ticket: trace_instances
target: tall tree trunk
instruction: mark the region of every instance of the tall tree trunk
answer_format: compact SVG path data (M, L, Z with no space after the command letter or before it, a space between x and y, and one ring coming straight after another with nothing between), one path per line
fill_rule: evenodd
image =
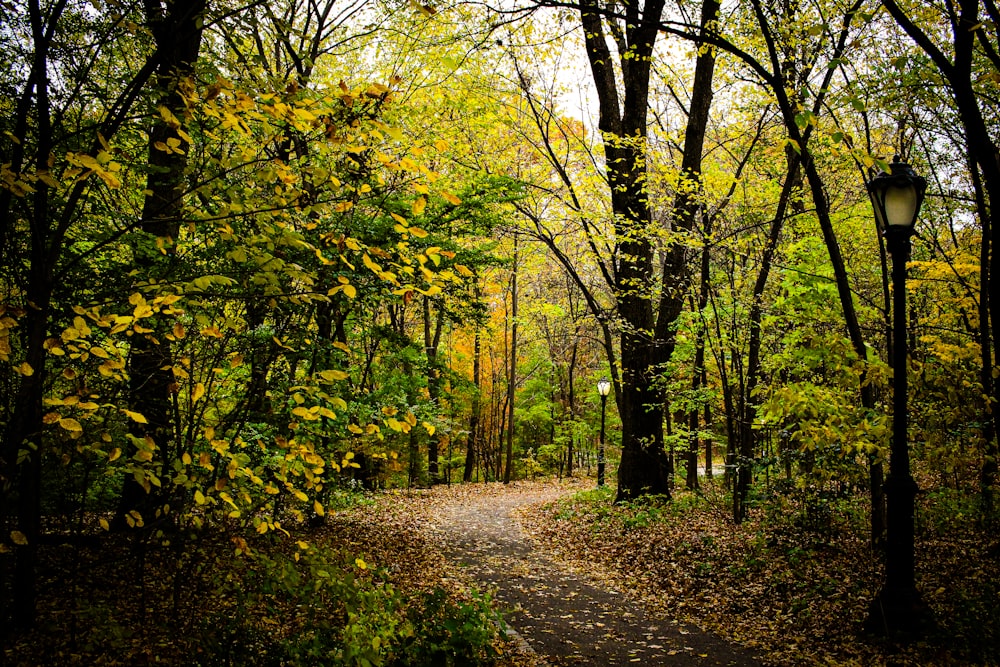
M481 329L477 326L474 334L473 379L474 391L469 422L469 432L467 438L467 450L463 478L463 482L471 482L478 454L482 447L480 443L481 379ZM475 294L477 301L481 296L481 289L477 278L475 286Z
M714 473L713 469L714 463L713 458L713 439L710 433L704 440L705 466L705 475L707 480L712 481L714 477ZM703 422L707 425L711 424L712 411L710 406L706 403L704 407ZM707 386L707 373L703 368L702 386Z
M695 344L695 356L692 371L692 394L695 402L691 408L689 419L689 446L687 487L693 490L698 488L698 472L697 467L699 447L699 416L698 395L703 388L706 377L705 366L705 356L706 334L704 323L700 316L696 322L697 328ZM706 216L704 231L705 242L701 255L701 259L697 313L702 314L707 306L710 271L710 247L709 240L712 233L710 217ZM710 460L706 460L706 475L710 476L709 468ZM709 425L706 419L705 426ZM710 458L710 448L708 452Z
M184 137L179 123L158 118L150 131L148 143L149 172L140 228L150 237L150 243L136 249L135 262L142 277L158 278L172 269L183 211L187 157L190 147ZM175 391L171 348L164 331L167 324L154 315L151 334L133 336L129 367L130 391L132 409L145 417L146 423L132 422L132 434L139 440L152 440L165 467L170 460L169 444L174 441L171 404ZM194 68L200 49L206 0L175 0L164 4L154 1L146 2L146 20L161 57L156 75L157 84L164 93L158 105L170 111L175 119L184 119L186 105L182 89L184 85L193 85ZM123 527L132 511L146 514L151 508L150 483L126 475L114 524ZM175 140L180 151L167 151L160 148ZM162 242L167 258L161 258L155 241Z
M842 308L845 326L854 351L864 363L870 358L854 305L848 276L830 214L829 203L821 176L808 145L814 126L810 123L802 130L797 123L800 102L790 95L788 88L798 89L797 82L808 76L808 68L802 69L794 58L779 55L775 34L769 23L759 0L753 0L753 6L761 34L767 44L774 73L770 78L770 86L776 97L786 131L797 149L799 160L812 196L814 209L834 273L834 280ZM855 0L843 15L843 20L833 50L831 63L840 58L847 46L851 26L864 0ZM871 479L873 541L879 519L879 500L881 496L880 469L876 464L870 471ZM818 116L822 110L835 68L828 68L813 103L812 112ZM871 412L875 410L875 397L870 385L863 376L859 387L862 406ZM737 482L744 488L750 484L748 480ZM741 428L745 431L750 427L744 419ZM787 14L784 19L794 20L794 16Z
M760 376L760 352L761 322L763 311L763 297L775 253L793 193L801 184L800 162L797 154L791 151L788 155L786 175L764 247L759 271L752 291L749 318L748 356L745 385L738 400L739 405L738 432L739 459L736 463L735 488L733 496L734 520L739 524L745 516L745 505L752 474L750 463L754 452L754 437L752 426L756 419L756 406L752 400Z
M424 343L427 360L427 382L429 398L436 410L440 408L441 380L441 371L439 366L438 351L444 324L444 309L439 307L432 323L430 303L430 298L425 296L423 302L424 330ZM428 438L428 472L430 485L438 484L440 480L439 462L439 436L437 431Z
M567 381L567 397L568 409L571 422L575 422L577 410L576 406L575 383L575 371L577 364L579 345L579 338L575 338L573 343L570 363L568 368ZM567 466L566 477L573 477L574 462L575 436L576 429L573 428L568 440L567 459Z
M515 424L515 393L517 377L517 341L518 323L518 292L517 283L519 267L518 244L518 238L515 234L514 241L511 286L511 331L509 361L509 375L507 399L509 414L508 420L506 450L506 464L504 469L503 482L507 485L511 480L513 461L513 444Z
M982 373L984 395L992 397L992 408L986 418L993 422L986 432L990 437L984 442L985 454L981 472L981 485L984 510L991 515L995 510L995 494L1000 456L1000 428L996 425L1000 414L1000 383L992 376L996 365L996 341L1000 341L1000 299L991 298L991 279L997 275L998 252L992 251L992 212L1000 203L1000 163L997 145L993 138L974 86L980 77L972 75L976 60L975 45L977 40L987 41L990 36L981 29L985 18L994 23L1000 22L1000 11L994 3L985 3L988 17L980 18L980 0L958 0L951 9L958 12L956 29L952 31L952 61L933 41L900 7L895 0L881 0L883 4L893 18L931 59L947 80L964 130L967 149L979 173L988 202L988 209L980 209L983 260L980 269L980 329L991 333L992 357L985 335L983 339ZM1000 59L996 56L997 46L990 43L988 52L995 71L1000 70Z
M671 358L674 345L674 325L681 312L688 283L685 245L678 240L667 250L662 270L661 298L655 308L652 299L654 273L651 214L645 189L646 177L645 159L650 66L664 0L624 5L624 23L616 25L614 16L603 19L598 0L583 0L580 11L588 58L599 99L599 125L603 138L619 254L613 278L621 325L620 344L621 377L615 392L622 424L622 456L619 468L617 500L625 500L646 492L669 494L668 459L663 447L662 391L654 387L660 366ZM685 143L683 173L698 180L704 132L711 100L711 82L714 69L714 51L706 48L699 53ZM674 232L690 232L696 197L678 207L673 226ZM616 42L621 73L621 95L608 41L605 19ZM702 7L702 27L715 18L719 6L712 0L707 0Z
M16 509L17 529L25 539L15 541L10 611L12 626L22 628L34 625L36 614L38 544L41 531L41 490L43 446L43 400L47 375L44 344L51 315L54 270L62 240L50 222L50 189L40 181L31 198L29 256L26 296L27 307L22 322L25 354L14 401L13 417L6 426L0 457L0 479L4 515L8 512L7 504L13 488L17 488ZM53 135L49 97L49 42L41 7L34 0L28 4L34 49L31 76L22 97L24 116L27 120L33 82L38 139L34 157L36 165L44 165L52 149ZM14 219L9 189L4 188L2 229L13 229ZM52 22L58 21L66 4L61 2L53 9ZM6 529L6 521L0 527Z

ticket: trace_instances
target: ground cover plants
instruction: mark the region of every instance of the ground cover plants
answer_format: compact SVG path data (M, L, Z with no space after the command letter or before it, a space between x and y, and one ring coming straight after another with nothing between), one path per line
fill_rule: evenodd
M344 495L322 525L290 527L288 534L275 533L244 535L212 529L197 535L175 536L171 543L145 544L121 534L104 534L98 539L43 548L43 600L36 628L4 649L3 665L124 665L147 664L206 666L348 665L362 667L382 665L496 665L508 649L503 640L503 623L488 597L445 577L441 555L421 534L414 510L402 511L409 499L389 492L378 498L354 493L354 503Z

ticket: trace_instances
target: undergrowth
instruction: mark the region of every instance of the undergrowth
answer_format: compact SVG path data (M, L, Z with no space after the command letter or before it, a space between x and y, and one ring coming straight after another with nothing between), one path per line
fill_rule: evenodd
M65 546L43 549L44 569L37 626L32 632L9 638L2 665L115 665L156 664L197 667L308 667L417 667L494 665L503 654L503 621L487 596L443 580L440 554L420 537L413 521L372 496L337 497L337 510L322 527L298 526L289 534L244 534L225 526L213 526L197 534L172 536L170 542L140 542L135 534L109 533L85 546Z
M935 629L907 647L865 636L860 629L882 580L881 556L869 547L866 502L858 497L809 489L758 495L751 515L738 527L730 520L728 495L710 485L700 493L679 490L672 499L649 497L615 505L612 489L589 490L558 502L547 511L522 518L549 549L566 559L600 565L629 582L627 587L671 619L686 620L762 651L771 665L845 664L982 665L1000 664L1000 550L995 537L975 527L970 502L949 491L922 495L917 520L917 584L936 621Z

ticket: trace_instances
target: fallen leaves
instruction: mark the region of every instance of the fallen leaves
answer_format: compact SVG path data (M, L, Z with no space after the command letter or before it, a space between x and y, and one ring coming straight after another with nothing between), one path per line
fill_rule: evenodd
M923 533L917 545L918 584L942 625L940 636L905 650L860 636L860 627L882 578L881 569L868 544L864 512L847 504L820 530L804 530L792 524L802 507L785 504L768 513L760 509L739 527L730 522L723 496L709 488L702 497L680 491L673 501L653 500L613 507L610 493L590 492L520 515L523 525L555 556L616 582L657 613L710 630L763 652L771 665L856 665L882 664L888 659L901 664L979 664L998 660L995 639L1000 626L996 601L999 550L988 543L987 536L953 526L944 534Z

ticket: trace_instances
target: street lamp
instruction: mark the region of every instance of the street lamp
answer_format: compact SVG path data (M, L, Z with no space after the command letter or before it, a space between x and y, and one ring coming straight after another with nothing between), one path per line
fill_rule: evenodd
M607 378L601 378L597 384L597 389L601 399L601 422L597 466L597 481L598 487L603 487L605 483L605 421L607 397L610 393L611 383Z
M865 626L869 631L886 634L913 633L925 610L915 583L914 560L914 516L917 487L910 470L908 442L906 311L906 264L909 259L913 229L926 190L926 181L897 156L889 167L889 172L879 172L867 184L877 223L885 238L892 263L892 356L893 380L893 419L888 476L885 483L887 520L885 582L871 606Z

